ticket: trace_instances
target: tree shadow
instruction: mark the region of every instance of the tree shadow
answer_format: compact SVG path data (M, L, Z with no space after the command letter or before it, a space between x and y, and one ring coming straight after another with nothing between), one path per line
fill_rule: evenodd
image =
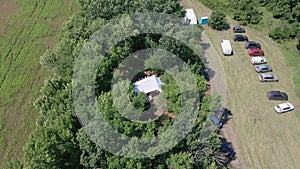
M226 167L230 162L236 159L236 154L233 148L232 149L232 144L227 140L221 132L221 130L220 130L223 126L225 124L229 121L232 115L231 111L229 109L221 107L218 111L215 111L211 117L214 117L213 123L219 128L218 132L222 135L221 139L221 143L219 149L215 154L214 157L215 157L215 161L218 165L222 167Z
M204 64L209 64L209 63L206 56L206 52L211 46L211 44L207 43L205 43L201 42L200 45L202 47L201 60L202 60Z
M202 43L204 42L200 43L200 44L202 48L202 54L201 58L202 62L206 65L209 64L209 60L208 62L206 55L206 51L211 47L211 44L209 43ZM200 73L204 76L207 81L211 81L209 80L215 76L215 72L212 68L206 67L206 69L201 72Z
M233 149L232 146L232 144L225 138L223 137L221 138L222 142L221 151L223 151L225 153L229 160L229 162L235 160L236 158L236 154ZM225 108L223 108L222 119L222 121L223 125L227 123L228 123L228 122L231 118L232 117L232 113L229 109Z

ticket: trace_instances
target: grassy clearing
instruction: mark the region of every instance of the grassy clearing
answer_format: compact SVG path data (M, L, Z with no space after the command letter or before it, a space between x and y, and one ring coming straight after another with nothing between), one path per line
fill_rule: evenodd
M262 83L258 81L258 76L250 62L250 58L247 53L247 51L244 47L244 43L233 42L232 39L233 35L232 30L224 31L215 31L205 26L204 34L209 38L212 43L211 48L215 48L218 54L217 56L222 62L224 67L227 85L227 90L226 107L234 114L228 124L234 129L235 134L243 160L247 168L298 168L298 161L300 161L300 140L298 139L300 134L300 106L300 101L296 94L292 75L295 71L291 67L290 63L296 65L293 60L291 53L285 53L290 50L281 50L280 46L269 38L266 33L260 32L246 26L247 33L245 34L252 40L260 42L266 54L268 62L273 68L273 73L277 75L281 80L277 83ZM281 102L275 101L268 101L265 95L268 90L280 90L285 91L289 94L290 102L295 105L295 111L280 115L273 110L274 105ZM235 55L231 57L223 57L219 40L226 39L232 40L232 45ZM186 7L194 8L198 17L208 15L208 10L203 10L204 6L196 9L197 0L185 0L192 3L185 3ZM228 18L231 27L238 23ZM291 60L286 59L285 54L290 54ZM240 163L237 167L243 167Z
M277 44L280 48L282 53L284 56L289 68L292 75L292 78L295 85L296 91L297 96L300 97L300 75L299 77L300 71L300 56L299 52L296 48L297 43L296 40L288 40L290 41L285 41L281 44ZM279 26L282 24L282 21L278 19L274 19L271 12L269 12L264 8L260 8L260 11L263 12L263 18L262 22L256 25L249 25L249 27L261 32L266 36L268 36L270 31Z
M300 97L300 56L299 52L296 48L297 43L296 40L287 40L289 41L285 41L281 44L277 44L280 48L282 53L284 56L289 68L292 75L292 78L295 85L295 88L297 96ZM264 8L260 8L260 11L264 12L263 13L263 18L262 22L257 25L250 25L249 27L261 32L268 36L270 31L277 27L281 25L282 23L283 22L278 19L274 19L271 12L269 12Z
M42 1L19 0L15 1L6 1L20 7L20 11L9 17L5 20L0 20L6 22L1 24L5 24L5 29L0 38L0 88L0 168L7 161L11 159L22 159L22 148L33 128L34 130L37 113L32 104L38 96L40 87L48 73L39 65L39 57L44 53L46 49L52 46L57 42L63 21L67 19L70 15L77 11L77 5L76 0L64 1L57 0L49 1ZM0 1L2 4L5 1ZM50 39L53 41L46 41Z
M293 47L296 46L297 42L294 40L295 41L284 42L286 43L281 45L281 50L284 55L286 59L286 61L288 65L291 72L293 81L295 85L295 88L297 96L300 97L300 60L300 56L299 51L298 51Z

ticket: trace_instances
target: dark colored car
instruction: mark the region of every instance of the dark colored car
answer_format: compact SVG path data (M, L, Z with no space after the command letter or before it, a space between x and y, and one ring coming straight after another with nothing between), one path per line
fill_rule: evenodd
M223 107L221 108L215 112L214 113L214 114L210 116L210 120L219 128L223 128L222 127L224 123L226 118L225 115L225 110Z
M257 73L272 72L272 67L268 65L260 65L256 66L255 70L256 70Z
M212 115L211 117L210 115L210 119L218 128L222 128L223 124L222 119L216 116L217 115Z
M236 33L245 33L245 29L239 26L235 26L234 28L233 26L233 32Z
M251 49L256 48L261 49L261 47L260 43L258 43L253 41L249 41L245 43L245 48L247 49Z
M236 41L248 41L248 37L240 34L236 34L235 36L234 34L233 40Z
M281 100L286 101L288 100L288 96L285 92L277 91L268 91L266 95L269 100Z
M221 146L221 150L226 153L228 154L226 155L228 155L230 160L234 158L235 154L234 150L225 143L224 142Z
M264 56L264 51L260 49L256 48L253 48L248 52L249 56Z

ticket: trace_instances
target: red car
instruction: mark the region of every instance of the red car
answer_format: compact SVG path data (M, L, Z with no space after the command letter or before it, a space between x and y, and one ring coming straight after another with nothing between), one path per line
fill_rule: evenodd
M248 53L249 55L250 56L264 56L264 51L260 49L256 48L251 49Z

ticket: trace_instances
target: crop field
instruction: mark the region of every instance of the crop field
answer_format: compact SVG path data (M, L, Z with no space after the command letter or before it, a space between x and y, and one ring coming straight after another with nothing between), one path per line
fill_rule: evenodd
M39 95L39 90L44 80L49 73L40 66L39 61L40 56L46 51L46 49L52 47L58 41L61 34L62 23L78 10L76 0L64 0L66 1L56 0L48 1L44 0L40 1L22 0L0 0L0 90L0 169L3 164L11 159L15 159L22 160L23 146L35 126L35 121L38 114L37 110L34 108L33 103Z
M225 106L231 111L232 116L228 123L223 130L224 134L233 144L234 149L237 151L237 160L233 162L235 168L270 168L274 169L278 168L299 168L298 164L300 160L300 122L300 101L296 94L296 89L292 79L293 69L289 69L287 62L284 55L286 51L281 51L279 46L266 35L253 29L246 27L246 35L251 40L258 41L261 45L269 65L273 67L273 73L279 77L279 83L263 83L258 81L258 76L250 62L250 57L248 55L243 42L233 42L233 33L231 29L224 31L214 31L205 25L204 32L205 36L211 44L207 50L216 50L216 55L221 61L223 65L225 73L227 86L227 92ZM273 107L281 101L269 101L266 97L266 92L271 90L279 90L287 92L289 96L289 100L295 107L294 111L283 114L278 114L274 111ZM211 11L204 7L196 0L184 0L183 5L187 8L194 8L197 17L209 15ZM230 39L234 53L233 57L223 56L220 43L224 39ZM231 28L238 23L227 18ZM234 136L228 136L228 133L234 133Z

